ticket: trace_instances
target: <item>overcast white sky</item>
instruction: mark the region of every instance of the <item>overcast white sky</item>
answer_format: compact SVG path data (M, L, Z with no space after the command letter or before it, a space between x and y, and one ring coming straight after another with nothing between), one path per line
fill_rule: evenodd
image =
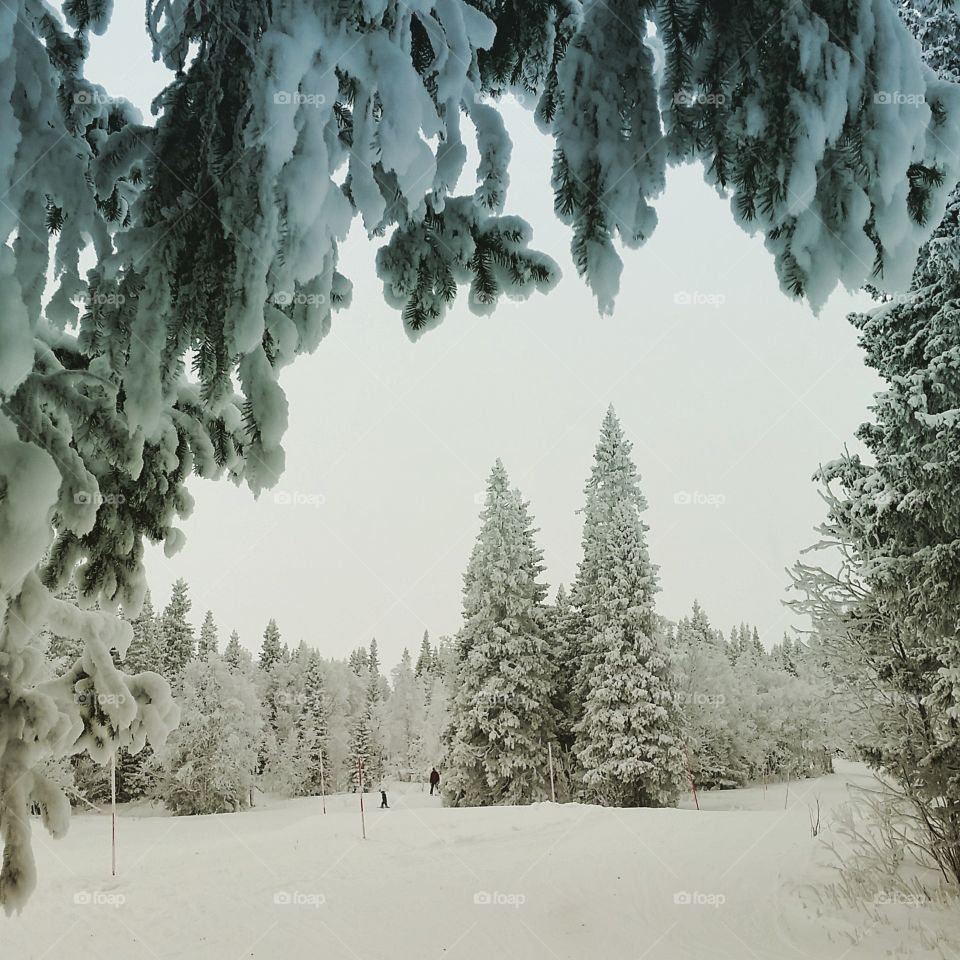
M172 581L181 575L190 583L196 624L212 608L224 641L232 628L255 650L270 616L291 646L303 639L329 656L340 656L376 635L389 666L428 629L435 638L459 629L461 575L479 524L477 496L497 456L533 506L552 588L574 577L580 549L582 492L604 410L612 401L633 444L647 499L651 554L661 568L660 613L677 619L697 598L724 632L741 619L755 623L769 645L795 620L783 607L788 568L813 538L824 511L810 474L849 443L879 382L865 367L846 313L869 302L865 296L835 295L819 317L781 294L763 240L746 236L695 167L673 170L657 207L661 226L644 249L628 252L615 316L602 318L569 259L569 232L553 218L549 177L552 141L538 134L526 112L511 104L505 110L515 149L508 212L523 215L534 227L534 244L560 263L565 276L550 296L501 306L492 318L476 318L460 302L440 327L411 344L398 314L384 305L373 265L375 248L358 232L344 248L340 269L355 282L353 307L335 317L333 331L314 355L301 358L281 379L291 405L286 474L278 490L304 502L283 504L270 492L258 499L228 483L192 482L197 508L185 527L187 546L172 560L151 548L147 568L156 606L165 604ZM87 75L147 111L167 74L150 60L140 5L118 4L108 36L95 41Z

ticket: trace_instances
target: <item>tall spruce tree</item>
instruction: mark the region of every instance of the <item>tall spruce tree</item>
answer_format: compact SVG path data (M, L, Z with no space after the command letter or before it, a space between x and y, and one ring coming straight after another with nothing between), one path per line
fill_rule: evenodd
M242 649L240 644L238 632L233 630L224 651L223 658L231 668L238 669L242 660Z
M201 659L206 659L209 655L218 653L218 633L216 624L213 617L212 611L208 610L201 626L200 634L197 646L197 656Z
M580 662L576 628L577 621L564 585L558 587L554 605L550 608L547 622L548 652L553 664L554 686L553 704L557 720L557 743L562 755L568 755L573 748L575 740L574 725L579 715L577 692L578 671Z
M684 772L675 671L654 612L654 596L658 587L657 569L649 558L646 540L647 528L640 516L646 505L627 439L611 405L604 419L592 471L585 489L583 553L571 599L582 620L583 633L578 685L584 709L576 725L576 750L586 796L604 804L622 806L660 806L674 804Z
M674 643L681 665L680 702L682 710L686 762L690 777L698 787L715 787L739 785L749 777L747 742L750 738L744 698L753 701L754 697L742 698L741 691L755 676L748 672L737 675L728 655L726 641L721 631L713 629L703 608L694 600L692 612L678 623Z
M281 635L275 620L272 617L264 631L259 660L259 667L267 673L279 662L283 659L283 653L280 641Z
M133 636L122 665L131 674L146 672L160 672L164 671L162 636L162 624L155 615L151 594L147 589L139 615L130 620ZM138 799L149 793L155 785L156 769L152 760L154 753L152 745L148 742L136 753L127 748L121 748L116 755L116 782L117 798L121 803ZM106 780L106 768L101 768L104 772L104 780Z
M542 555L534 540L535 533L525 502L511 486L503 464L498 459L489 477L479 533L464 579L463 626L459 637L456 693L451 704L444 792L449 803L467 805L532 802L549 796L547 743L554 735L552 670L544 636L544 617L541 605L547 588L537 579L542 570Z
M357 676L361 677L365 675L369 669L369 655L365 647L360 647L351 652L348 659L349 666Z
M372 723L369 700L365 700L352 726L349 750L344 762L350 774L351 789L355 792L359 792L362 778L363 792L369 792L371 788L371 777L370 764L373 751L371 729Z
M430 642L428 629L424 631L420 649L415 668L415 676L419 678L426 673L430 673L434 667L434 654Z
M164 676L168 679L174 680L179 677L188 661L194 656L195 650L194 630L187 618L192 605L188 593L188 585L184 579L180 578L173 585L170 600L164 610L160 624L161 660Z
M319 794L323 785L329 791L331 787L328 710L322 664L319 654L310 650L303 676L304 704L297 719L298 765L303 793L307 795Z
M420 771L422 764L421 751L424 733L425 699L422 692L422 685L418 683L409 649L404 648L400 662L392 671L392 686L390 698L386 706L386 744L389 756L400 779L413 779Z
M127 652L124 664L131 674L146 671L160 672L163 668L161 622L156 618L151 593L147 590L139 614L130 621L133 632L133 638Z
M366 776L370 785L378 785L384 776L383 695L384 681L380 671L380 662L377 641L373 638L370 645L367 663L366 693L364 712L366 717L369 734L366 763Z

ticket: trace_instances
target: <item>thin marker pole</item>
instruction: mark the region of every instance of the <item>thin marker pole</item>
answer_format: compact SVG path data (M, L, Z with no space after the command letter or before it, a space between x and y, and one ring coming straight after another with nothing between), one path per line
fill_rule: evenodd
M552 743L548 741L548 752L551 790L551 798L552 802L556 803L555 788L554 769L552 751Z
M116 765L115 754L111 753L111 820L112 860L112 875L116 877Z
M358 757L357 764L359 788L360 807L362 828L362 837L366 840L364 805L363 801L364 773L364 767L362 758Z
M684 746L684 751L687 771L696 810L700 810L697 792L695 782L689 760L689 754Z
M324 759L322 748L320 750L320 769L321 787L322 807L322 811L324 815L326 814L325 795Z

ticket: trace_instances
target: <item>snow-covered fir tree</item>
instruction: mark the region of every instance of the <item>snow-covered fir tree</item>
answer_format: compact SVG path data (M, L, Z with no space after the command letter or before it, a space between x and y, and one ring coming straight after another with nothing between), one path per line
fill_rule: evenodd
M829 508L819 547L834 552L831 563L803 562L796 567L795 581L803 596L797 606L814 620L818 641L835 675L843 681L843 698L856 709L855 734L861 756L895 782L928 830L931 848L946 874L960 879L960 737L956 720L960 713L960 477L958 470L957 411L960 407L960 362L956 347L960 316L960 191L950 173L944 183L953 189L943 217L939 207L917 209L936 229L920 253L909 291L869 312L852 315L867 362L885 381L885 388L875 395L871 419L856 432L870 456L846 453L817 472ZM946 82L960 77L960 12L955 5L925 0L909 0L900 4L904 19L921 42L924 57Z
M227 643L224 650L223 657L224 661L234 668L238 668L241 663L244 651L240 644L238 631L233 630Z
M218 633L217 628L212 611L208 610L205 615L201 628L199 638L197 644L197 657L203 659L207 658L210 654L218 652Z
M159 672L164 669L163 644L163 636L160 622L156 616L152 602L151 591L147 590L139 614L130 620L133 633L132 641L124 661L125 666L132 674L147 670Z
M557 717L557 743L561 752L568 753L573 749L575 738L573 727L580 713L577 696L580 664L580 653L578 619L572 607L565 586L560 583L553 606L548 610L547 627L548 651L553 664L554 684L554 710Z
M350 739L349 752L345 760L348 770L352 771L350 781L353 792L360 792L361 785L363 792L370 792L372 783L378 782L378 778L372 774L369 768L374 752L371 731L372 721L369 702L365 702L354 721Z
M369 655L365 647L360 647L350 653L349 662L351 668L358 677L365 676L369 670Z
M424 762L422 754L425 714L425 701L422 685L418 684L409 650L404 648L400 662L391 672L392 679L391 692L385 711L386 753L391 758L393 775L405 780L420 779L423 775Z
M279 662L284 658L281 645L281 635L275 620L271 618L264 630L259 659L259 666L263 671L268 672Z
M586 492L581 560L570 597L583 628L578 685L583 706L576 728L576 752L585 795L606 804L621 806L660 806L674 803L684 774L675 667L659 631L653 603L658 584L657 569L649 558L641 512L646 508L629 443L611 406L604 419Z
M385 750L383 724L385 682L380 670L380 662L377 641L372 638L366 663L367 667L365 697L364 706L361 711L366 720L367 734L365 765L365 775L369 786L374 787L379 785L384 775Z
M170 599L161 616L159 628L163 674L171 679L179 677L187 663L195 654L195 645L194 630L188 619L192 604L188 594L188 584L180 577L173 585Z
M297 722L297 733L298 747L297 764L301 780L301 791L307 795L315 795L321 792L321 788L329 791L335 785L331 778L331 768L329 744L328 708L326 700L324 675L319 654L313 650L309 655L303 676L304 701Z
M752 739L744 706L743 684L752 679L752 675L738 677L728 655L726 642L721 631L713 629L703 608L695 600L691 614L678 622L674 643L677 652L680 681L677 690L683 718L682 732L687 770L697 788L726 787L745 784L752 772L748 747Z
M205 814L241 810L249 805L263 720L254 684L240 672L232 670L215 654L206 659L193 659L184 670L181 697L183 708L180 725L154 757L158 769L157 794L176 814Z
M542 570L542 554L534 541L534 530L525 500L511 486L504 465L498 460L489 477L479 533L464 579L463 626L458 637L458 662L455 691L450 706L450 722L443 788L446 801L459 806L531 802L549 797L547 743L556 734L552 710L553 676L544 633L543 599L547 588L538 578Z
M441 765L444 751L444 739L450 723L450 712L451 688L442 676L425 675L417 680L421 687L423 702L423 719L419 742L419 754L422 764L421 775L426 776L430 768Z
M429 673L435 669L435 654L430 642L429 631L425 629L415 667L415 674L418 679L425 673Z

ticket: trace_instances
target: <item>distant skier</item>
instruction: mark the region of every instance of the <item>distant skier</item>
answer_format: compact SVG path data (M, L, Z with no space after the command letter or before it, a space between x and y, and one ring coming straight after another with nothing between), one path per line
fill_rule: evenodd
M385 790L381 789L380 791L381 795L381 802L380 809L388 809L389 807L387 799L387 794Z
M434 795L434 790L439 794L440 773L434 767L431 771L429 779L430 785L430 796Z

